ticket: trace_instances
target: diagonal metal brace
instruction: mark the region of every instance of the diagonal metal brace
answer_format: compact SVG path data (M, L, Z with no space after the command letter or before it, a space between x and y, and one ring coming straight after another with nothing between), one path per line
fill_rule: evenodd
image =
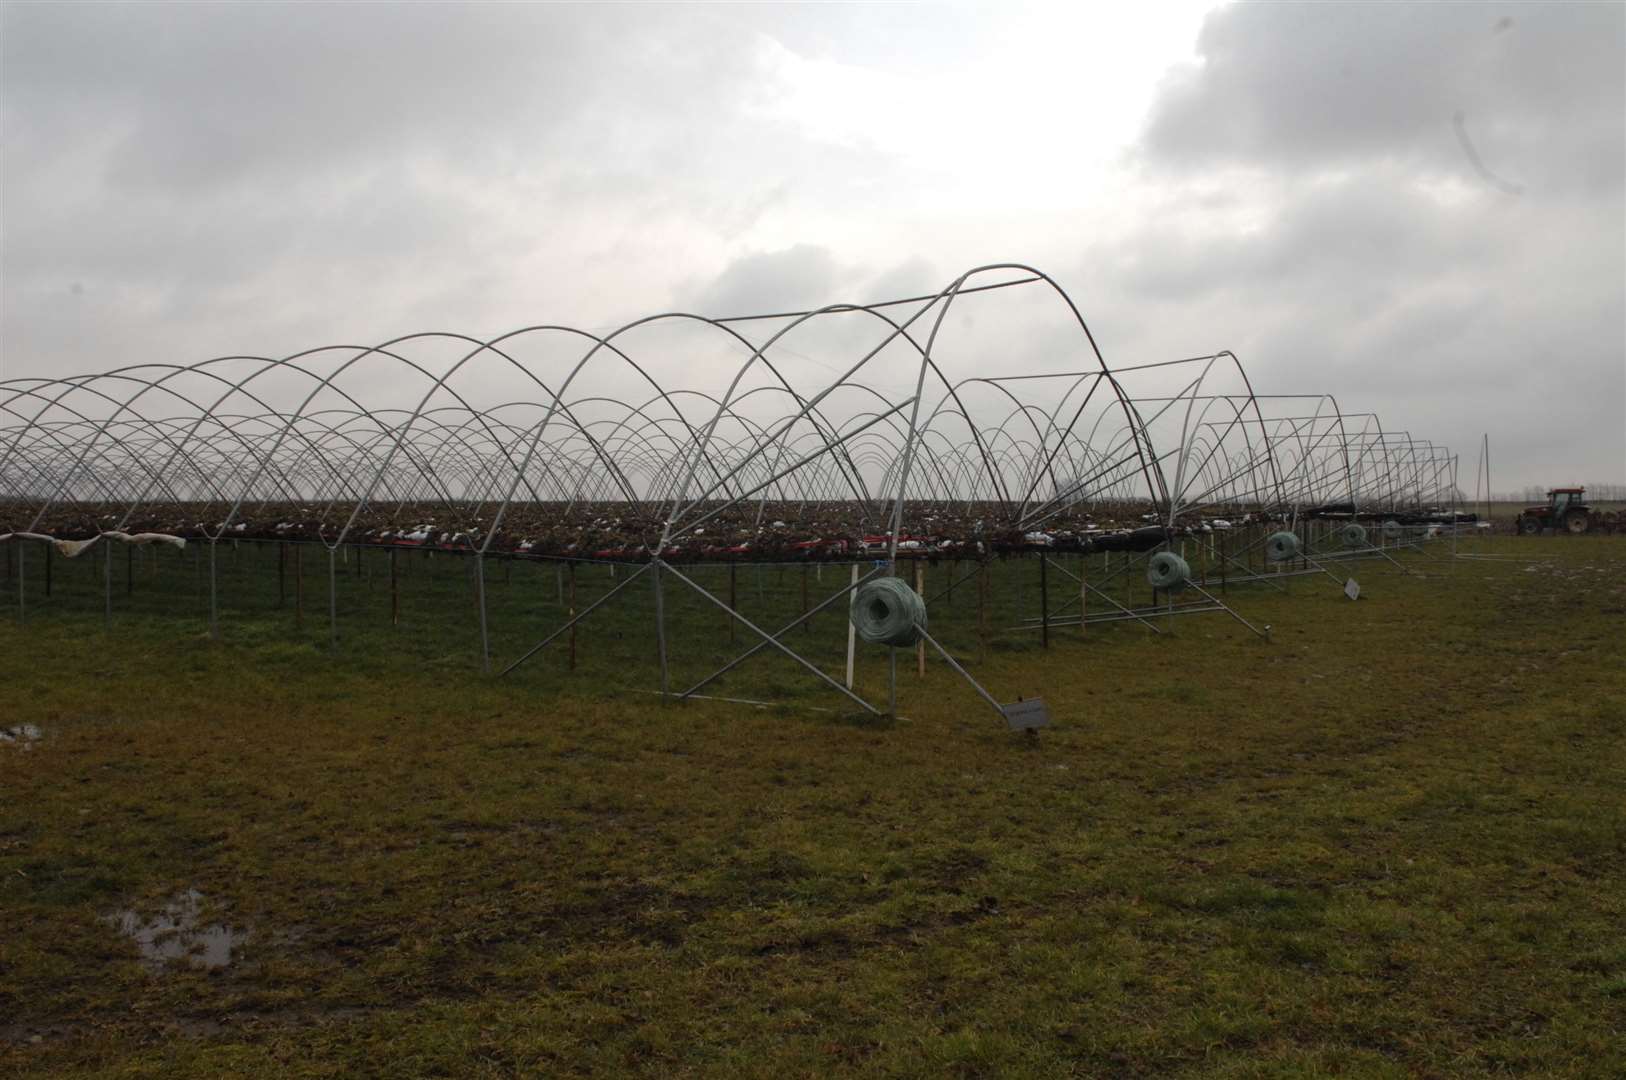
M497 674L499 678L509 673L588 615L634 581L651 567L654 563L644 563L632 574L530 649Z
M875 567L857 581L849 584L816 606L805 612L772 635L772 639L779 639L804 622L855 590L861 585L886 570L884 564ZM769 642L765 641L755 645L739 656L678 695L679 699L686 699L713 681L767 647Z
M658 565L723 610L760 637L764 639L764 643L779 650L817 677L873 715L882 715L875 708L794 651L760 628L734 609L676 568L657 558L647 565Z

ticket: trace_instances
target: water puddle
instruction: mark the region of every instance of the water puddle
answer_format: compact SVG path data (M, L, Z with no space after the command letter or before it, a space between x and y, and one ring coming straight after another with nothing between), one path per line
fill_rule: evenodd
M43 733L41 728L32 724L19 724L0 728L0 744L8 744L19 745L26 749L31 749L33 744L42 738Z
M219 924L200 927L199 918L204 896L195 889L189 889L172 897L159 912L150 918L144 918L134 911L125 910L107 918L125 935L133 939L149 969L160 970L169 964L182 961L196 968L215 969L227 966L231 961L233 949L248 939L248 931Z

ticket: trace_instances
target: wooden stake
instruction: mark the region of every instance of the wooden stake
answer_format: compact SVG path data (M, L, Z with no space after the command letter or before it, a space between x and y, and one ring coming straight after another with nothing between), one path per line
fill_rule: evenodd
M1087 628L1087 558L1081 556L1079 566L1080 633L1081 637L1085 635Z
M923 599L925 595L925 565L923 560L916 559L915 564L915 590ZM924 677L926 664L926 646L923 638L916 645L917 657L917 676Z
M1040 571L1041 640L1043 649L1049 648L1048 563L1048 556L1041 550L1039 567Z
M989 562L985 555L980 564L978 571L978 609L977 618L978 630L979 662L986 660L987 646L987 602Z
M732 614L732 610L737 610L737 564L730 562L729 567L728 594L728 605L731 610L730 613L725 613L728 625L729 640L731 644L735 641L735 620Z

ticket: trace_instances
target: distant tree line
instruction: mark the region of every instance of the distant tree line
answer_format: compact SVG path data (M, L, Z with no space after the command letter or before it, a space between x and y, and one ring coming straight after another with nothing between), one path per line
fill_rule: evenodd
M1590 501L1626 501L1626 483L1590 482L1582 484L1586 490L1586 498ZM1516 492L1495 494L1492 501L1526 502L1534 504L1546 501L1550 487L1541 485L1529 485Z

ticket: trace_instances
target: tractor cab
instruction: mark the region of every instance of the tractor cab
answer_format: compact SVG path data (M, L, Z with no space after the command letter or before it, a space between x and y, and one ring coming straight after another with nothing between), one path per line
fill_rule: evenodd
M1571 504L1584 504L1584 486L1575 488L1558 488L1548 491L1548 514L1556 518L1562 516Z

